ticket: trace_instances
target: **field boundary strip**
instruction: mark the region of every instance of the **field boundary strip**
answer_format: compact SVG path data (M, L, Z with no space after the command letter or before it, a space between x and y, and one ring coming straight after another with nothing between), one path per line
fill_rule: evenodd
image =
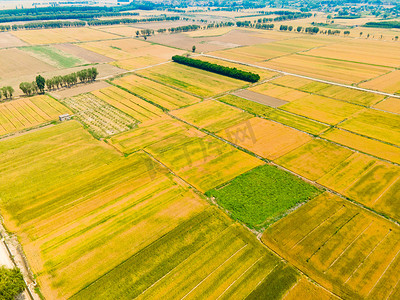
M396 98L400 99L400 95L393 94L374 90L367 89L355 86L348 85L330 81L325 80L312 77L288 72L280 70L264 67L239 61L228 59L221 57L216 56L207 54L200 54L203 55L203 56L222 60L230 62L244 65L261 69L264 69L269 71L276 72L286 75L289 75L302 78L329 84L353 89L372 93L387 96Z

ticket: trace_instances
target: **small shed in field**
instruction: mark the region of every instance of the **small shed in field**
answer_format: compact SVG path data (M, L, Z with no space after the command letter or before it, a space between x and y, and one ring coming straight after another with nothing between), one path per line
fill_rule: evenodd
M63 122L61 121L66 121L71 119L71 116L68 114L64 114L59 116L59 121Z

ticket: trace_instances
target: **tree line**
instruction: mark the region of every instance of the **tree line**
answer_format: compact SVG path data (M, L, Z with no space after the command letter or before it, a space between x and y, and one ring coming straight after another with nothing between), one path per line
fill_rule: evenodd
M82 83L94 81L97 78L98 72L97 68L92 68L84 69L77 72L72 73L62 76L55 76L51 78L47 79L40 75L36 76L35 81L31 82L23 82L18 86L25 95L30 96L39 93L44 93L45 89L52 90L58 89L62 87L70 87L77 84L78 80Z
M213 63L208 62L197 59L194 59L178 55L172 57L173 61L181 64L197 68L215 73L226 76L246 81L251 82L256 82L260 79L259 75L251 72L240 70L236 68L227 67Z
M56 21L36 22L32 22L23 24L15 25L0 25L0 30L5 31L27 29L44 29L55 28L78 27L83 27L87 25L94 26L105 25L126 24L144 22L167 21L172 21L179 20L179 17L176 16L172 17L158 17L143 19L124 19L102 20L80 21Z
M400 22L398 21L384 21L380 22L368 22L363 25L365 27L385 28L400 28Z

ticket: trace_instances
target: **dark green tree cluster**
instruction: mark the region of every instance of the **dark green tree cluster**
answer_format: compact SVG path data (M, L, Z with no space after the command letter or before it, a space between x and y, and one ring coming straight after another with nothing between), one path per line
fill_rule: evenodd
M11 26L8 30L34 29L41 29L54 28L75 27L79 27L86 26L86 22L82 21L49 21L45 22L34 22L17 25L15 24Z
M284 31L291 31L293 30L293 26L284 25L280 25L280 26L279 30Z
M235 25L235 23L231 22L221 22L217 23L211 23L207 24L207 29L213 28L226 27L230 27Z
M366 27L385 28L400 28L400 21L384 21L380 22L368 22L362 26Z
M234 78L250 82L256 82L260 79L259 75L254 73L241 70L235 68L227 67L212 63L196 59L189 58L184 56L175 55L172 58L173 61L178 63L197 68L215 73Z
M187 26L182 26L170 28L167 30L172 33L186 32L191 31L197 30L202 26L196 25L185 25Z
M25 288L25 283L22 275L18 268L8 269L3 266L0 269L0 299L5 300L14 300L16 296L20 294Z
M24 94L28 96L38 93L44 93L45 89L52 90L58 89L64 87L70 87L77 84L79 80L81 83L94 81L97 78L98 72L97 68L92 68L84 69L77 72L72 73L62 76L55 76L51 78L46 79L40 75L37 76L35 81L31 82L22 82L19 87Z
M274 28L274 24L258 24L258 22L255 26L256 29L260 29L271 30Z
M10 86L5 86L0 88L0 99L11 99L13 95L14 91L14 89Z

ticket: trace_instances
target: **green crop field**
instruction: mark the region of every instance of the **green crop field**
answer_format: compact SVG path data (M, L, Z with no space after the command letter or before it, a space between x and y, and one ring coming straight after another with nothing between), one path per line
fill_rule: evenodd
M59 68L69 68L74 67L78 65L83 64L82 60L69 54L63 52L51 46L31 46L27 47L20 48L26 51L33 54L34 56L38 56L39 58L52 65Z
M279 217L289 209L294 206L304 202L316 196L319 192L317 188L299 179L291 174L269 165L265 165L256 168L248 172L237 177L227 184L206 193L209 197L214 197L219 204L229 211L234 218L243 222L251 228L261 229Z

